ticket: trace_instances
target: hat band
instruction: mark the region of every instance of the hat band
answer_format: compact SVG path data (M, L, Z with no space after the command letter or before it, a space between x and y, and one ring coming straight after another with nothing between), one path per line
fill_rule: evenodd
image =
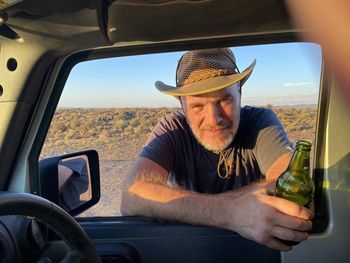
M209 69L211 70L205 69L201 69L191 72L191 73L185 80L180 83L179 79L177 82L177 87L182 87L182 86L190 84L204 80L221 76L225 76L230 75L237 73L235 70L221 69Z

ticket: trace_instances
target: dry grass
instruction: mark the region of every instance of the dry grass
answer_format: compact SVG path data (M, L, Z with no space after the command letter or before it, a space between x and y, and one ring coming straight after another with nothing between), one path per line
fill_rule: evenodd
M120 215L119 206L120 206L121 188L127 172L136 157L147 139L148 134L157 122L162 116L175 110L176 109L162 108L153 109L145 108L126 109L57 109L49 131L41 154L41 158L52 155L92 148L98 151L100 159L101 183L101 200L98 205L83 214L86 216L115 216ZM299 139L304 139L313 143L314 141L316 118L317 110L309 108L305 109L283 108L279 109L273 109L283 124L288 134L290 139L293 143Z

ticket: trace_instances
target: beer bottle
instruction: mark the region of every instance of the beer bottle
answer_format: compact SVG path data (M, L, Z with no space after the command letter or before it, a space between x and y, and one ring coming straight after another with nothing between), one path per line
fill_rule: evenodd
M297 203L302 206L307 206L311 202L313 198L314 188L314 184L310 176L310 157L311 143L301 140L296 143L296 147L289 165L287 170L279 176L276 183L275 196L289 200Z
M300 140L296 143L296 147L291 160L288 167L286 171L280 175L276 182L276 186L274 195L278 197L293 201L297 203L302 206L307 206L311 202L313 198L314 188L314 184L310 176L310 155L311 145L309 142ZM287 245L291 246L299 244L301 242L285 240L279 240Z

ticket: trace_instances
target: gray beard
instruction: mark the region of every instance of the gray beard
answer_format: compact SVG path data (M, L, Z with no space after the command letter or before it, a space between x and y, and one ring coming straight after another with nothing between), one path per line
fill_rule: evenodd
M206 150L208 150L217 154L222 151L226 149L232 142L234 140L235 134L230 134L228 138L222 143L221 142L220 146L216 145L210 145L203 143L202 142L195 132L194 132L190 123L189 124L190 126L193 134L199 144L203 146Z
M183 109L184 114L189 125L191 129L192 133L199 144L203 146L206 150L213 152L216 154L217 154L226 149L233 141L236 135L238 128L237 128L235 132L230 134L229 136L220 147L211 145L209 145L202 143L200 139L194 131L194 130L192 127L192 125L187 116L186 112Z

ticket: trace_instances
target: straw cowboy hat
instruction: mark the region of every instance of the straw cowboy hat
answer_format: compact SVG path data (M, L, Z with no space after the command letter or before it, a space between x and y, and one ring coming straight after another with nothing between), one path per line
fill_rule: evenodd
M255 59L247 69L240 73L237 67L235 56L229 48L216 48L214 49L207 49L190 51L184 54L179 61L176 73L176 87L168 85L160 81L155 82L156 88L163 93L179 97L177 96L197 95L211 92L223 89L235 83L240 82L240 87L244 84L251 74L256 63Z

